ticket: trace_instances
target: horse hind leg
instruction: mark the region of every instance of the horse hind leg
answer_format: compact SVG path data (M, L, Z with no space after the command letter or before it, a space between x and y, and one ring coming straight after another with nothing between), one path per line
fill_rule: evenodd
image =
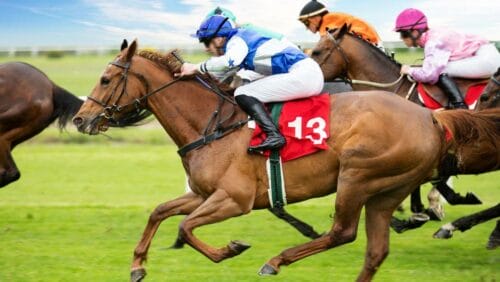
M135 249L133 261L131 267L131 282L137 282L142 280L146 274L146 272L142 265L147 258L147 253L153 238L162 221L171 216L177 215L188 214L198 207L203 202L203 198L193 193L187 193L180 197L171 201L159 205L151 214L141 239Z
M355 240L361 211L364 203L364 197L356 193L357 189L338 189L335 208L334 223L330 231L318 238L304 244L284 250L281 254L269 260L259 271L259 275L276 275L279 271L281 265L287 265L309 256L343 244L351 242Z
M357 281L371 281L378 269L389 253L389 226L391 219L393 210L397 207L398 203L393 198L383 197L374 197L369 200L365 206L366 222L365 227L367 238L367 247L365 257L365 262L361 272L358 277Z
M11 147L9 143L5 141L0 138L0 188L4 187L10 183L15 181L20 178L20 173L12 157L11 152Z

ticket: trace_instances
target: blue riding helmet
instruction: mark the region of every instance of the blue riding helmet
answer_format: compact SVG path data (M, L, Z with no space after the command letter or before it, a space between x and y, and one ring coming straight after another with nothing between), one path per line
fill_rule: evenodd
M204 20L197 31L191 36L198 38L200 42L206 42L216 37L228 37L234 29L232 25L228 20L228 18L220 15L213 15Z

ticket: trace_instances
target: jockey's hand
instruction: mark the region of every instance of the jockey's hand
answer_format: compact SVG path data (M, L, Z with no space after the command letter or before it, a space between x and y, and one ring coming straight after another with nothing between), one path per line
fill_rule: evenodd
M181 72L177 73L174 74L175 77L181 77L193 75L197 73L198 73L198 66L195 64L188 63L184 63L181 68Z
M409 72L410 66L408 65L402 65L400 70L400 74L404 75L409 74Z

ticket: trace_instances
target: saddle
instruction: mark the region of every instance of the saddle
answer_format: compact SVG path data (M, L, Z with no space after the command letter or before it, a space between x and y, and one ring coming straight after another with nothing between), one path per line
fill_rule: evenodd
M419 83L417 87L419 98L422 103L428 108L434 110L442 109L447 108L448 104L448 97L442 90L439 86L430 84ZM455 82L464 96L464 100L467 105L470 109L474 109L477 101L484 89L489 80L488 78L484 79L474 79L454 78Z

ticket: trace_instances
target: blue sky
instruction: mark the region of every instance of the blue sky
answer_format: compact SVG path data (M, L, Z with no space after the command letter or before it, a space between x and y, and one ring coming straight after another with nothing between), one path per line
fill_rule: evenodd
M296 19L302 7L309 0L223 0L219 1L203 0L155 0L151 1L129 0L77 0L73 1L61 0L36 1L32 0L0 0L0 29L2 36L0 48L19 47L62 47L71 46L106 47L118 45L123 38L138 38L142 46L167 47L183 46L198 43L188 35L194 32L206 13L212 8L219 5L231 9L238 18L238 22L243 23L250 22L283 33L292 40L298 42L317 42L317 35L310 34ZM434 26L448 27L465 32L479 34L491 40L500 40L500 1L482 0L383 0L372 1L363 0L332 0L324 2L331 11L337 11L349 13L365 19L375 27L385 41L398 41L398 35L391 31L396 15L405 8L412 7L421 9L428 15L430 24Z

